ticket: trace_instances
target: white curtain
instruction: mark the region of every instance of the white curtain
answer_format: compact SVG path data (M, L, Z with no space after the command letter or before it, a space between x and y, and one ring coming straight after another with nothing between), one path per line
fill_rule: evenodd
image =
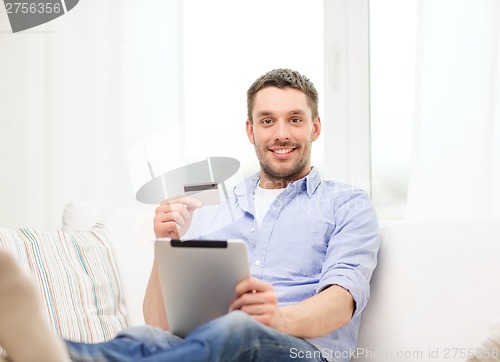
M129 149L139 138L171 120L179 120L178 107L179 101L178 0L156 0L145 3L139 0L121 1L86 0L81 2L67 14L44 25L16 34L11 34L6 11L0 12L0 227L25 227L56 228L60 226L63 207L69 201L91 201L119 206L141 207L134 198L134 191L130 182L127 154Z
M410 168L407 215L409 219L487 218L500 216L500 2L496 0L423 0L418 2L417 58L415 116L413 146L413 155Z

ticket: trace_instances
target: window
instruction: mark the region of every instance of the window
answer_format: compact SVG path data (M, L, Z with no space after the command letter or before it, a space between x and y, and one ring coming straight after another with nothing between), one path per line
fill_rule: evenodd
M274 68L289 68L297 70L311 79L320 94L320 114L322 113L323 73L323 3L319 1L306 2L301 0L245 1L217 0L213 1L187 0L183 2L183 34L184 120L187 132L187 143L206 149L207 155L233 156L240 160L243 173L247 175L258 170L258 166L253 148L247 139L244 129L246 117L246 90L257 77ZM322 141L317 141L313 148L313 163L321 167L323 162Z
M396 219L405 218L406 213L409 172L410 166L415 89L415 76L417 16L417 0L402 1L394 0L372 0L370 4L370 98L371 110L370 114L371 132L372 198L381 219Z

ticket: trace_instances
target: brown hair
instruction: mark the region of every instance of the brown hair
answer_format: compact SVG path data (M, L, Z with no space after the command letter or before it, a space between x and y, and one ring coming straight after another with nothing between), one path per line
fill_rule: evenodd
M285 88L287 87L299 90L306 94L312 113L313 120L318 116L318 94L312 82L308 78L293 70L281 68L283 69L274 69L259 77L250 87L247 92L247 115L249 120L252 121L252 112L256 95L262 88L271 87Z

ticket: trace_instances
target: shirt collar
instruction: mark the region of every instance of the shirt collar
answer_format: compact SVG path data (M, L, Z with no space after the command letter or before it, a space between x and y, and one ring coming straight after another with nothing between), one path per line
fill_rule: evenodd
M247 178L242 182L238 184L233 188L233 192L235 197L234 201L235 205L239 205L244 211L253 213L254 206L253 202L255 190L260 177L260 173L258 172Z
M309 198L311 198L321 182L321 177L319 171L316 167L313 166L309 174L302 179L306 184L306 188ZM301 181L300 179L296 182Z
M251 203L253 211L253 201L256 187L260 178L260 171L247 178L247 179L243 182L234 187L233 191L236 197L234 201L241 206L243 210L248 211ZM288 187L293 187L297 190L306 190L309 198L311 198L321 182L319 171L316 167L312 167L312 168L308 175L292 183Z

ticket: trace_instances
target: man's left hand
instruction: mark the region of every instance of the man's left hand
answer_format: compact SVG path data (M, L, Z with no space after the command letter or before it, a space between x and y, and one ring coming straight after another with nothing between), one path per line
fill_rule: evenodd
M236 294L235 299L229 308L229 311L240 310L247 313L257 321L274 329L278 330L282 329L283 317L280 309L277 303L277 298L272 285L261 280L251 277L249 277L239 282L236 287Z

